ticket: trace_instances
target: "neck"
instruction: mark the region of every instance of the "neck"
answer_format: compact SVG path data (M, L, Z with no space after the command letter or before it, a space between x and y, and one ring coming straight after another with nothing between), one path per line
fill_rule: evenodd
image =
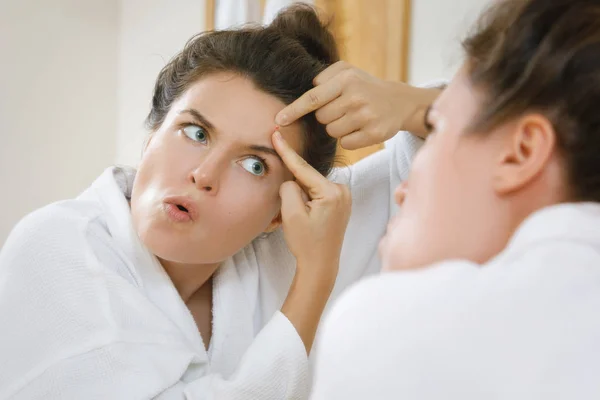
M202 287L209 282L220 264L182 264L160 259L161 264L169 276L183 301L187 303L194 294Z

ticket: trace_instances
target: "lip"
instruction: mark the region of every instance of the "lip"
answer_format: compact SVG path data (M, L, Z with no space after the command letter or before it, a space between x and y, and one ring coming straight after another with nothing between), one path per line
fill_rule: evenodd
M187 196L171 196L164 199L163 203L166 211L169 216L177 221L181 222L185 222L187 220L195 221L198 217L198 208L197 204L191 197ZM187 211L180 210L178 206L184 207Z

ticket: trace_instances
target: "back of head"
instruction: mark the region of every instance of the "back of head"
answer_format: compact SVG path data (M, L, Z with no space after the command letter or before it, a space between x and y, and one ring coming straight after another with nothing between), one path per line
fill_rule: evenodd
M233 72L249 79L261 90L288 105L313 87L313 79L323 70L340 59L333 36L320 21L314 9L304 4L297 4L281 12L269 26L244 27L240 29L206 32L193 37L186 45L184 49L167 64L160 73L155 86L151 110L146 121L149 128L154 131L161 125L173 102L186 91L189 86L202 77L216 72ZM333 166L337 144L336 140L327 135L325 127L316 120L312 112L302 119L304 130L304 159L322 174L327 175Z
M488 130L527 112L540 112L548 118L556 131L558 148L566 163L567 175L574 200L600 201L600 113L597 109L600 102L600 0L504 0L496 3L482 16L474 32L462 43L467 55L468 74L472 84L482 89L485 99L473 129Z

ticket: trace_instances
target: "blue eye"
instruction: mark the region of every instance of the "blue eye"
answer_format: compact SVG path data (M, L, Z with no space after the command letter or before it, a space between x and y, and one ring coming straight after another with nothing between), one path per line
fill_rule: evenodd
M183 133L190 139L200 143L206 143L207 139L207 134L205 129L199 126L195 125L188 125L182 129Z
M241 163L242 167L246 170L252 174L256 176L261 176L265 175L266 169L264 162L254 158L245 158Z

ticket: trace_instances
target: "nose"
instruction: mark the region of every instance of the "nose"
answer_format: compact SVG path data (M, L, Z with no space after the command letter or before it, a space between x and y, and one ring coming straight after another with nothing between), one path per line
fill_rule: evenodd
M209 155L190 173L189 180L201 191L211 195L216 195L218 192L220 184L221 172L220 164L217 157L212 157Z
M394 196L396 203L401 206L403 203L405 199L408 187L408 181L404 181L396 188Z

